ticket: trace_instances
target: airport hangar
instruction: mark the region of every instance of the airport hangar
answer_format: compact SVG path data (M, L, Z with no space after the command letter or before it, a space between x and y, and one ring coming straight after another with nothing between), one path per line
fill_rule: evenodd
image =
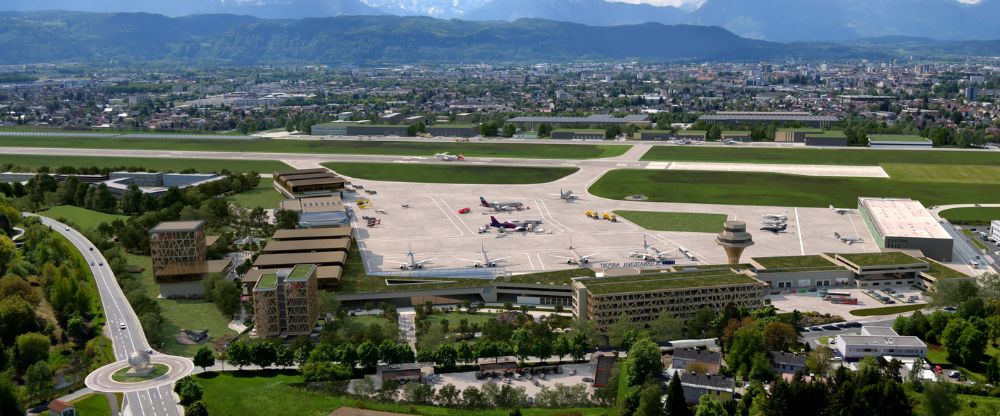
M920 202L903 198L880 198L860 197L857 209L881 249L908 249L921 251L926 257L945 262L952 261L954 242L952 236Z

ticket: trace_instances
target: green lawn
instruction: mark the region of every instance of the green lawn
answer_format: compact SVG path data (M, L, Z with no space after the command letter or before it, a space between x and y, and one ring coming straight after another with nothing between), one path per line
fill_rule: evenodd
M208 405L209 414L215 416L278 415L293 414L303 416L325 416L338 408L347 406L382 411L427 416L508 416L510 410L500 409L479 409L475 410L453 409L437 406L420 406L389 403L381 403L302 390L291 386L303 382L302 377L295 372L231 372L198 374L194 376L204 389L203 401ZM525 416L554 416L559 415L588 416L611 415L614 410L602 408L558 409L524 408L520 413Z
M152 371L148 374L144 376L130 376L126 374L132 369L127 367L116 371L112 376L113 380L120 383L130 383L146 381L154 379L169 373L169 367L163 364L155 363L154 362Z
M969 208L958 208L941 211L940 216L955 224L980 225L986 225L990 224L992 220L996 220L1000 219L1000 208L978 207L971 207Z
M594 269L586 268L579 269L568 269L544 272L512 275L510 278L510 283L531 284L566 285L572 284L572 278L581 277L595 277Z
M965 183L994 184L1000 182L1000 166L964 165L901 164L882 164L883 168L894 180L929 183Z
M40 215L46 216L57 220L64 219L83 229L95 229L102 223L107 222L109 223L117 219L125 220L128 216L102 213L74 206L65 205L52 208L38 213Z
M359 154L417 156L432 156L436 153L447 152L474 157L500 157L556 159L586 159L612 157L624 154L631 146L625 145L531 144L521 143L426 142L412 141L372 141L261 139L233 141L210 139L99 138L55 137L0 137L0 147L54 147L69 148L212 151L230 151L322 154Z
M94 393L82 397L76 400L72 401L72 403L77 410L77 414L80 416L104 416L111 415L111 409L109 405L107 397L103 394L98 393Z
M987 250L988 248L979 238L975 233L968 229L962 229L963 234L967 236L969 241L971 241L978 249L983 250Z
M796 164L845 165L877 165L888 163L974 165L995 166L1000 165L1000 153L992 152L905 150L879 150L860 148L830 149L790 149L727 147L701 147L655 146L641 158L645 161L685 161Z
M218 310L215 305L202 299L168 299L158 298L158 287L152 277L150 257L127 254L128 264L145 269L139 277L145 288L148 295L157 300L161 308L161 312L164 319L163 332L166 341L164 346L155 348L163 353L191 357L197 352L201 345L184 345L177 343L174 339L180 329L209 330L209 334L213 339L223 335L236 335L236 332L228 328L229 318L223 316Z
M158 158L128 157L74 156L16 155L11 155L9 159L0 152L0 159L7 160L15 165L31 170L37 169L43 166L54 168L63 166L111 168L132 167L140 167L152 171L181 171L189 169L193 169L199 172L215 172L223 170L238 172L255 171L261 173L269 173L275 171L289 170L291 167L279 161L263 160L223 160L201 159L188 159L168 157Z
M768 173L643 170L620 169L610 171L590 187L589 191L597 196L620 200L630 195L645 194L650 201L688 203L815 207L840 206L855 206L858 196L906 197L918 200L927 206L954 203L981 203L1000 202L1000 184L952 183L928 183L879 178L850 178L816 177Z
M716 233L722 230L723 225L727 219L727 215L723 214L684 213L674 212L631 211L614 211L617 215L634 223L639 226L650 230L663 231Z
M473 165L468 165L457 162L447 165L379 163L346 163L337 162L322 164L342 175L360 179L403 182L434 183L489 184L531 184L551 182L576 172L579 168L561 167L516 167Z
M442 320L447 319L449 323L449 328L452 332L457 328L459 323L462 319L466 319L469 325L478 325L481 327L488 322L496 319L497 315L494 314L480 313L471 314L463 312L453 312L449 313L437 313L427 316L425 319L431 326L436 328L439 327Z
M262 178L258 186L253 189L227 197L227 200L231 203L241 207L251 209L256 207L260 207L265 209L278 208L279 204L284 198L273 187L273 180L268 178Z
M905 304L903 305L891 306L874 308L856 309L850 311L851 315L858 316L876 316L897 314L902 313L919 310L927 307L927 304Z

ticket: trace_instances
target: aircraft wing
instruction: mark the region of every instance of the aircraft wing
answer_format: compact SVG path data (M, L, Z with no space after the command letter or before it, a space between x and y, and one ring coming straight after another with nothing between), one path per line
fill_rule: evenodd
M398 264L404 265L408 265L411 263L406 262L402 262L389 260L385 260L386 262Z
M580 257L583 259L589 259L589 258L597 255L601 253L594 253L589 255L583 256Z
M491 261L496 262L502 261L508 259L512 257L513 256L507 256L509 257L504 257L493 259L491 259Z
M433 259L429 259L418 261L415 263L418 265L419 265L430 262L435 259L431 258Z
M554 255L550 255L553 257L558 258L575 261L577 260L577 258L564 256Z
M480 264L483 262L480 260L474 260L461 258L458 260L460 260L476 264Z

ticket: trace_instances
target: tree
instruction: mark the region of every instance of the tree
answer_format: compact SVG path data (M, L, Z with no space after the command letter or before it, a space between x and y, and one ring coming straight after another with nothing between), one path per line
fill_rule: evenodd
M227 279L221 279L212 286L212 301L223 316L230 318L234 316L240 310L240 296L242 292L239 286L235 281Z
M537 340L533 339L530 332L524 328L515 330L511 338L511 343L515 356L522 362L531 355L534 344Z
M649 383L644 387L643 387L639 395L638 405L633 413L634 416L657 416L661 415L662 404L660 398L661 394L658 385L655 383Z
M806 360L806 365L810 372L818 376L824 376L830 371L833 354L830 348L825 346L821 346L808 353Z
M15 245L9 237L2 233L0 233L0 275L6 274L9 266L16 256L18 251Z
M18 296L11 296L0 300L0 341L8 345L12 344L17 336L37 329L37 325L33 305L26 300Z
M186 407L184 412L184 416L208 416L208 410L206 405L202 401L197 401Z
M227 346L227 353L229 360L229 364L237 366L240 370L244 366L251 364L251 357L252 357L249 345L242 341L234 341Z
M215 365L215 356L213 351L207 346L202 346L196 353L193 358L193 362L195 366L201 367L205 371L209 367Z
M945 382L935 382L933 383L928 383L921 398L922 409L925 416L950 416L957 412L961 406L954 387L951 383Z
M195 402L199 401L203 396L203 390L199 383L197 383L192 377L185 377L177 382L175 385L174 390L179 396L181 405L188 406Z
M439 346L434 356L434 361L440 365L447 367L454 367L456 363L458 354L454 346L446 343Z
M632 343L639 337L639 331L637 325L634 324L628 314L622 313L618 318L618 320L608 328L608 338L611 345L616 347L617 351L628 351L631 347Z
M695 412L695 416L729 416L722 404L718 401L714 399L709 395L705 394L700 397L698 406Z
M665 416L690 416L690 412L688 408L684 394L683 388L680 381L680 376L677 371L675 371L668 385L667 392L667 397L665 405Z
M24 375L25 385L29 395L34 402L46 400L50 397L54 389L53 382L53 373L46 362L41 361L33 364L28 368Z
M486 407L487 403L481 391L473 386L469 386L462 391L462 407L469 409L477 409Z
M646 337L642 337L634 343L629 351L625 363L628 369L628 380L625 380L629 386L640 386L650 377L654 377L662 371L663 365L662 358L659 347Z
M25 370L33 364L40 361L44 361L48 358L50 345L50 341L45 335L35 332L19 335L16 339L17 363L19 369Z
M17 388L12 381L13 376L9 374L6 374L0 378L0 414L7 415L17 415L24 414L24 409L17 391Z
M537 126L537 133L539 137L546 137L550 136L553 127L546 123L542 123Z
M585 332L581 331L576 331L570 339L569 346L570 354L575 361L582 360L591 347L590 340Z
M276 226L280 229L292 229L297 228L299 220L299 214L297 211L287 210L275 210L275 216Z
M699 339L713 337L716 335L712 323L718 315L713 309L704 308L697 311L692 318L687 321L686 324L687 335L690 337Z
M682 321L675 318L668 311L662 311L654 321L650 323L649 331L654 340L658 342L666 342L681 338L683 335L684 326Z
M762 331L753 326L747 326L736 331L733 336L733 340L727 354L727 362L729 367L733 369L735 373L745 377L749 377L753 364L754 357L759 353L763 353L764 343Z
M764 325L763 333L765 348L769 351L787 351L789 348L797 343L798 337L794 327L786 323L780 322L771 322Z
M564 355L568 355L570 347L566 337L561 336L557 337L553 343L553 352L557 358L560 364Z
M440 388L437 392L435 400L439 405L447 407L456 407L461 403L460 398L460 393L456 387L452 384L446 384Z
M502 135L506 137L511 137L515 135L516 133L516 128L517 127L512 124L505 124L503 128L503 133Z
M259 340L250 344L251 363L265 369L269 367L275 363L277 359L277 350L274 343L267 341Z
M356 349L358 360L363 368L373 368L377 366L379 358L379 352L377 346L370 341L366 341L361 344Z
M119 207L124 214L131 215L140 214L142 210L142 197L143 193L137 184L134 183L129 185L126 191L122 193L121 199L119 201Z
M995 356L991 357L986 366L986 378L988 383L996 385L996 384L1000 383L1000 358Z

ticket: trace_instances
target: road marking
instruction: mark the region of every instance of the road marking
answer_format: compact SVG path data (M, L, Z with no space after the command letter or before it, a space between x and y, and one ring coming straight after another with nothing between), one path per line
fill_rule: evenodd
M802 238L802 229L800 225L799 218L799 214L796 206L794 209L796 224L797 231L801 254L805 256L804 245Z
M441 207L441 206L438 202L433 196L427 195L427 196L452 224L459 233L459 236L464 236L465 234L454 220L445 209Z
M457 211L454 211L452 207L442 198L438 197L440 201L447 209L447 216L454 215L458 216ZM459 222L468 230L470 234L476 234L459 216ZM431 196L432 200L435 198Z

